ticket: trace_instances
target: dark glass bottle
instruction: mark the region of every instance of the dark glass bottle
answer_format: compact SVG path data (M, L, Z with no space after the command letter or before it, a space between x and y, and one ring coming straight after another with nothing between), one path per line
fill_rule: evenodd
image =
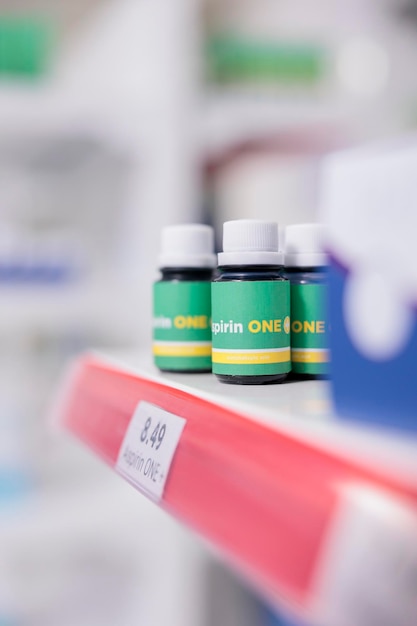
M162 253L160 259L161 278L153 285L153 348L154 362L160 370L170 372L211 372L211 283L215 262L213 229L208 226L196 224L186 224L164 228L162 236Z
M291 283L291 327L292 371L291 376L297 378L327 378L329 371L329 360L328 337L329 328L327 310L327 272L326 259L322 247L322 226L318 224L299 224L288 226L286 230L285 267L283 274Z
M170 267L168 268L160 268L161 278L159 282L169 281L176 282L174 281L183 282L206 281L210 282L213 278L213 269L209 268L191 268L181 267L175 268Z
M289 283L282 275L281 255L278 251L278 224L257 220L238 220L224 224L223 253L219 254L218 276L212 284L213 372L222 383L255 385L281 382L285 379L290 368L289 323Z

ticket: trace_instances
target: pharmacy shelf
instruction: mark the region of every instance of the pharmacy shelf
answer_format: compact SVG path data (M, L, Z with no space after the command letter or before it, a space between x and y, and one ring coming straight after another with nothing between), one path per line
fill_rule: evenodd
M0 286L0 296L2 303L0 314L0 332L20 332L26 329L38 329L43 331L60 332L76 328L92 328L99 330L114 331L115 320L121 323L127 323L129 316L120 304L121 300L129 296L130 285L109 278L97 280L71 281L53 284L32 283L26 284L4 284ZM109 301L108 294L110 290L115 296ZM122 334L119 329L118 334Z
M270 141L278 138L282 141L291 141L291 149L315 150L327 150L341 139L341 130L345 136L346 128L353 127L352 120L356 120L354 107L343 104L339 101L316 97L287 97L274 94L250 94L243 92L215 91L207 95L201 110L197 127L197 134L202 155L208 160L213 159L238 145L253 141ZM304 137L304 144L300 141L300 136ZM283 148L289 148L284 142Z
M402 626L417 622L417 603L410 579L399 582L394 565L395 559L408 559L415 568L417 561L417 440L402 434L346 424L332 414L327 381L308 381L261 387L222 386L211 374L160 374L144 356L89 354L77 361L63 384L56 415L59 425L80 439L114 469L131 419L139 403L147 402L186 420L159 505L198 533L260 590L282 608L321 626L370 626L382 610L388 617L384 624ZM367 617L357 615L357 611L361 598L369 604ZM390 594L380 594L381 584L395 590Z
M198 597L204 583L204 556L185 531L149 502L133 498L130 490L102 467L99 482L38 490L8 504L1 503L0 530L0 548L2 557L0 564L0 612L2 624L35 622L53 624L62 623L62 612L65 607L67 624L120 624L131 626L141 623L152 624L171 624L177 626L195 626L201 624L197 602L184 602L183 598L190 592ZM152 541L156 534L158 541Z

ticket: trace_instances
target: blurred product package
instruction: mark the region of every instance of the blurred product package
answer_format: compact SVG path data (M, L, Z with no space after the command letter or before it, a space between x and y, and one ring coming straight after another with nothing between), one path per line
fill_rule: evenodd
M0 79L9 78L31 79L43 76L48 69L49 59L53 50L54 30L52 21L46 16L34 13L17 15L1 12L0 17Z
M223 85L232 84L273 85L286 86L301 85L305 87L318 83L324 73L324 51L317 45L313 45L282 42L266 42L261 39L256 41L233 35L224 34L210 37L207 44L207 56L208 76L215 83Z
M321 196L322 217L328 227L327 246L330 256L330 305L333 395L337 411L344 417L417 431L417 386L415 380L417 357L417 251L416 244L417 222L417 134L403 140L357 149L329 156L323 164Z
M329 75L331 67L327 42L323 32L327 22L326 12L316 10L316 20L306 19L300 3L286 0L276 3L260 0L245 0L238 2L222 2L211 0L207 5L204 15L205 46L204 50L207 84L213 88L228 89L241 94L246 93L291 95L318 95L328 90ZM298 17L294 21L294 4L298 4Z
M95 132L68 129L64 122L55 129L52 125L38 129L27 129L22 122L23 129L7 131L3 126L0 130L0 286L9 285L47 284L52 285L66 284L95 276L105 269L114 269L119 254L122 223L120 206L124 203L125 189L130 166L129 156Z

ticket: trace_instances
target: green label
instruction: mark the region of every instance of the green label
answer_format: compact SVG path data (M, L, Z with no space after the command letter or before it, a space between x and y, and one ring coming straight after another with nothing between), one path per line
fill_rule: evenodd
M324 375L328 373L329 363L328 336L328 324L326 312L327 286L312 284L291 284L291 347L292 369L295 373L319 375Z
M210 324L211 308L211 282L174 282L162 281L154 284L153 341L153 351L155 364L161 369L172 370L211 370L211 328Z
M212 283L212 314L213 372L217 374L232 375L272 375L290 372L290 286L288 281L231 281Z

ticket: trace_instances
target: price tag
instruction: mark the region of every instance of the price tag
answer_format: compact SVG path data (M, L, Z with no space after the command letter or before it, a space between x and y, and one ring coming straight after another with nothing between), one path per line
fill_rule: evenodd
M126 478L137 487L158 501L162 496L173 458L183 430L187 420L142 400L138 405L132 417L120 449L115 470Z
M389 494L369 487L353 485L343 490L340 504L325 544L318 570L317 586L315 590L317 622L322 626L409 626L417 624L417 510L408 503Z

